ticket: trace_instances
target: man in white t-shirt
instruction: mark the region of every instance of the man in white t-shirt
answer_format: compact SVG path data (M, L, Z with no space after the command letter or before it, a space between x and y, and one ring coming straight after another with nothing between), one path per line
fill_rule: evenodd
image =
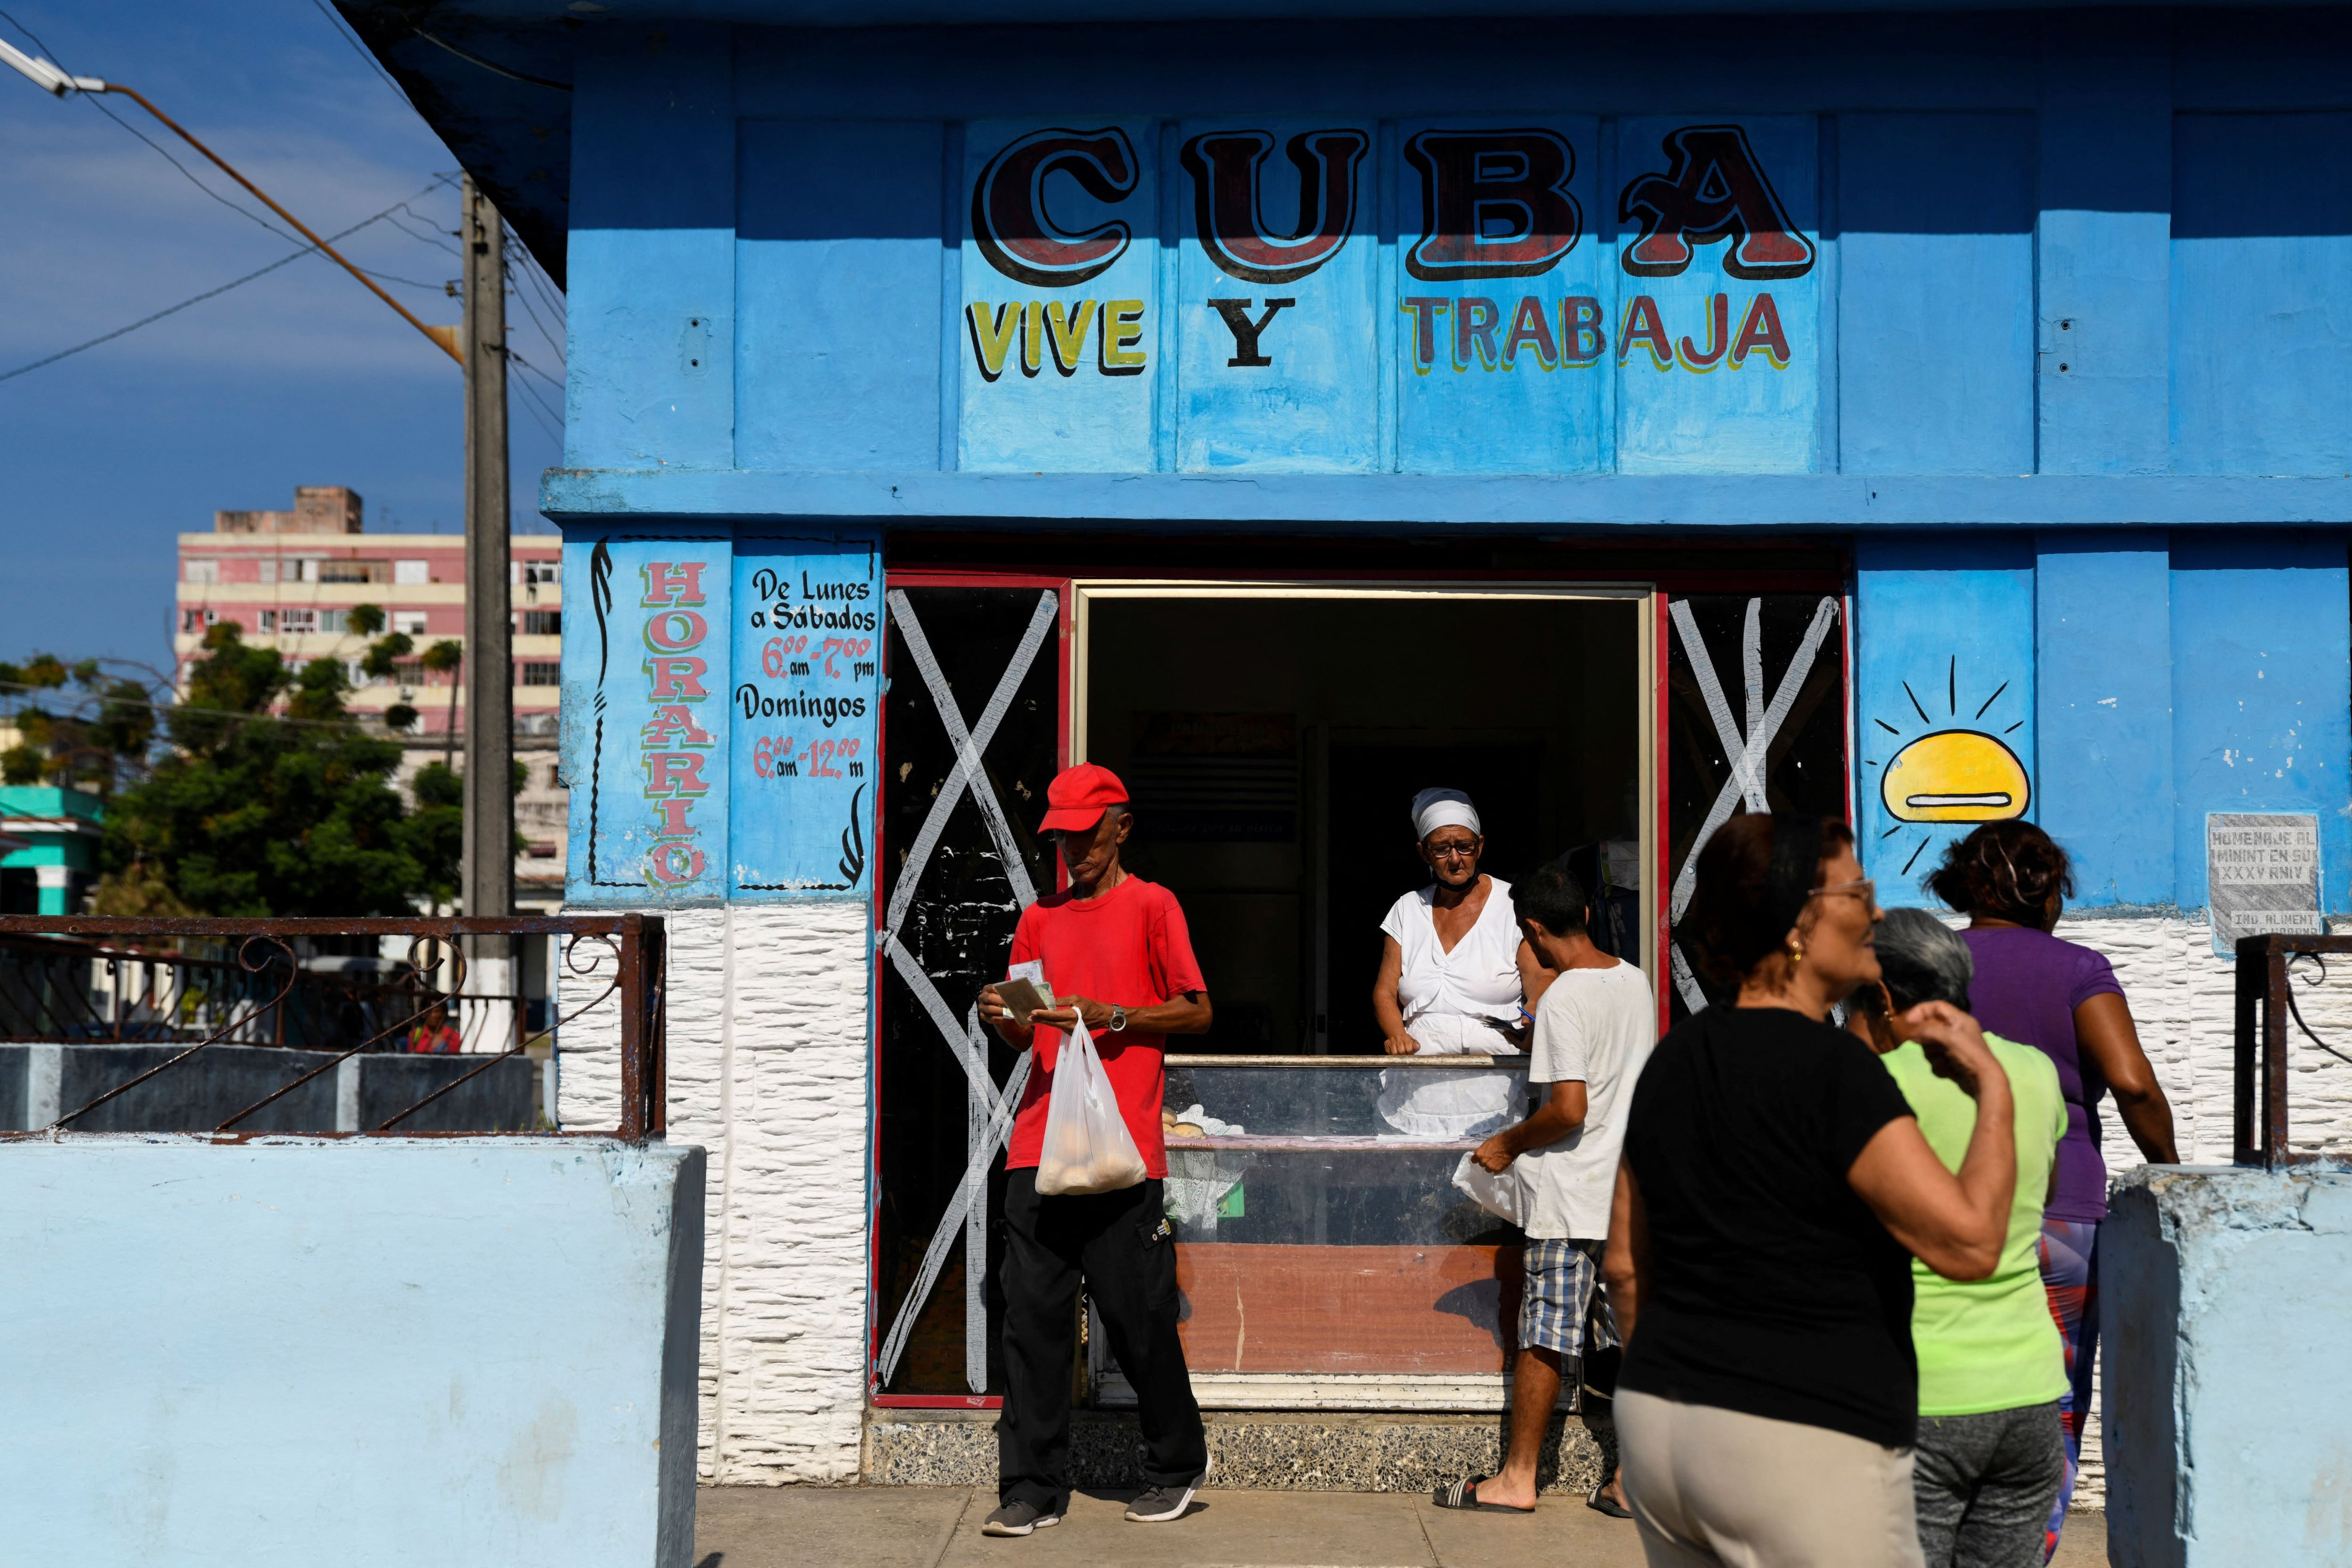
M1522 930L1544 966L1559 972L1536 1008L1529 1086L1549 1085L1548 1098L1528 1118L1487 1138L1471 1157L1498 1174L1515 1166L1525 1193L1525 1265L1507 1462L1492 1478L1473 1478L1439 1490L1440 1506L1496 1511L1532 1511L1540 1449L1564 1374L1580 1376L1589 1317L1598 1317L1595 1349L1616 1343L1603 1306L1594 1313L1593 1296L1633 1084L1656 1041L1656 1008L1642 969L1601 951L1590 939L1588 894L1563 861L1555 861L1516 885L1514 896ZM1613 1476L1587 1499L1592 1507L1619 1517L1629 1517Z

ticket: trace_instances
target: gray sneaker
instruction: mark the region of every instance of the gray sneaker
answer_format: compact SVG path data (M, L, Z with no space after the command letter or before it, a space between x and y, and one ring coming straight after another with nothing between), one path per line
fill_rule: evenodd
M1017 1500L1000 1507L989 1515L982 1529L983 1535L1002 1537L1019 1537L1030 1535L1034 1530L1057 1525L1062 1521L1061 1514L1046 1511L1026 1502Z
M1209 1473L1205 1469L1188 1482L1178 1485L1162 1485L1147 1490L1134 1500L1124 1516L1129 1521L1152 1523L1172 1521L1182 1518L1194 1496Z

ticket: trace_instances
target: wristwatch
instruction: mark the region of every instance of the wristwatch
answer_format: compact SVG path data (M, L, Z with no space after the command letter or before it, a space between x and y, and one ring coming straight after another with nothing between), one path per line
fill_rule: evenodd
M1113 1005L1108 1029L1112 1032L1123 1031L1128 1027L1129 1016L1127 1009L1120 1006Z

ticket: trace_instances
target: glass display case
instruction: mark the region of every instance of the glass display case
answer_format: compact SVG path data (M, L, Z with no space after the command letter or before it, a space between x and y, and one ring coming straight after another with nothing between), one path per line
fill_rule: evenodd
M1486 1409L1499 1407L1515 1341L1523 1233L1472 1199L1454 1181L1465 1155L1488 1134L1527 1114L1525 1055L1427 1057L1170 1055L1162 1118L1169 1159L1165 1207L1177 1230L1181 1328L1196 1392L1206 1407ZM1088 1366L1098 1404L1132 1404L1097 1323L1089 1323Z

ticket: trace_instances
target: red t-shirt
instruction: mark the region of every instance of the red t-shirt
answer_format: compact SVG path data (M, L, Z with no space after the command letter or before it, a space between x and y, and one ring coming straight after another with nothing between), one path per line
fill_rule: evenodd
M1187 992L1206 990L1176 896L1164 887L1130 874L1118 885L1090 900L1079 900L1066 892L1041 898L1022 913L1012 945L1010 964L1038 961L1057 1000L1076 996L1130 1009L1158 1005ZM1164 1035L1130 1030L1094 1031L1094 1043L1150 1177L1166 1176L1161 1120ZM1051 1086L1062 1030L1041 1025L1035 1032L1035 1056L1010 1139L1007 1169L1034 1168L1039 1164Z

